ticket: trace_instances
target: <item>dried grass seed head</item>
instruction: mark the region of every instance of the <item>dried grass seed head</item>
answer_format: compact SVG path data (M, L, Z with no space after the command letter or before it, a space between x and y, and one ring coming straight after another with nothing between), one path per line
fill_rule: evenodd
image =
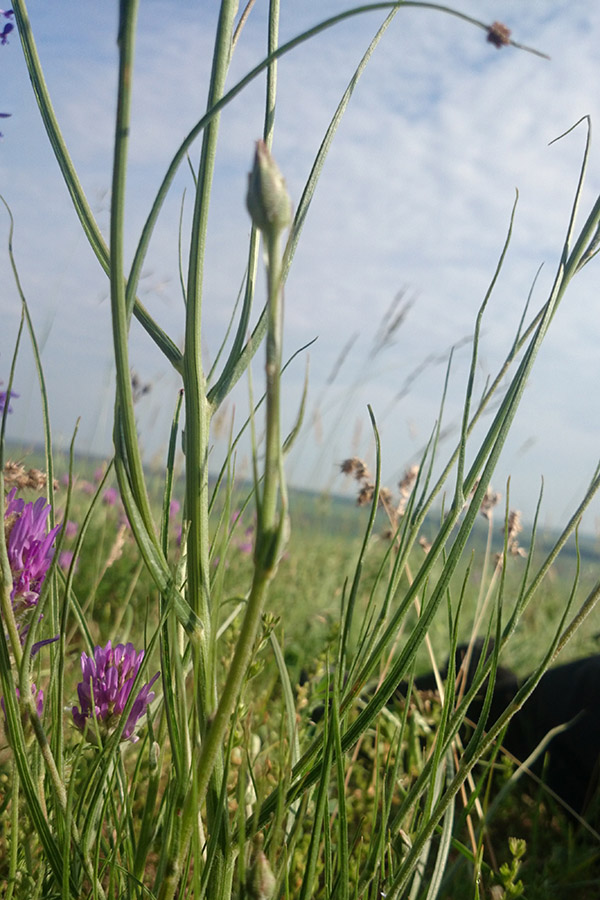
M375 489L375 485L370 482L366 482L362 487L359 492L357 498L357 505L362 506L369 505L373 499Z
M356 481L370 480L371 476L365 462L357 457L352 457L343 461L340 466L341 473L347 475L354 477Z
M416 481L420 468L418 464L415 464L407 468L402 479L398 485L400 492L402 496L409 495Z
M493 509L501 500L501 494L494 491L490 485L487 489L481 504L480 513L489 521L491 517Z

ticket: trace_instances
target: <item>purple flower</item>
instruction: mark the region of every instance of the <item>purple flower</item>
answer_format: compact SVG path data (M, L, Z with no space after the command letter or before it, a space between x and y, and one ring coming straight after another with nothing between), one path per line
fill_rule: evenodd
M65 536L68 538L72 538L76 536L78 529L78 523L71 520L67 520L64 526L65 530Z
M12 408L9 402L11 398L18 398L19 395L12 391L8 392L0 391L0 414L4 411L5 406L8 404L8 412L12 414ZM0 113L0 118L6 117L11 114L4 114Z
M172 499L170 502L169 511L169 517L172 519L179 513L181 506L180 502L176 499Z
M8 36L13 30L15 26L11 23L7 23L4 27L0 34L0 45L6 45L8 42Z
M27 503L15 497L16 487L7 494L5 514L5 530L8 556L13 579L11 598L16 616L37 605L45 577L52 561L54 550L53 545L56 535L62 526L58 525L47 533L47 519L50 508L42 497L34 503Z
M117 489L113 487L108 487L103 495L103 503L108 506L114 506L118 499L118 493Z
M74 553L72 550L62 550L59 555L58 564L63 571L68 571L73 561ZM77 570L78 560L75 567Z
M252 525L247 527L244 533L245 539L238 542L238 550L242 553L248 555L253 552L253 540L254 526Z
M93 658L83 652L81 656L82 680L76 687L81 708L74 706L72 712L75 725L93 742L95 741L95 729L93 718L97 720L101 736L107 736L114 730L131 694L132 687L144 655L144 651L137 652L132 644L119 644L113 649L109 640L105 647L95 646ZM158 671L150 681L141 688L133 704L122 733L122 739L135 742L139 739L134 733L135 726L140 718L146 713L148 705L154 700L155 694L150 689L159 676Z

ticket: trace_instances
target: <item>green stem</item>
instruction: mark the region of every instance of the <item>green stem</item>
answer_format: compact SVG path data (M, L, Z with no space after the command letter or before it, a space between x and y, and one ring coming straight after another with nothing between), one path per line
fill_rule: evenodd
M211 408L206 395L206 382L202 361L201 332L202 291L208 215L220 118L214 117L204 132L191 235L187 289L184 373L186 420L185 446L186 458L186 517L189 523L188 550L188 594L190 605L203 622L205 630L199 653L199 701L198 708L201 733L205 731L206 719L216 702L216 686L209 660L211 638L210 613L208 502L208 455ZM233 25L237 4L234 0L224 0L221 6L208 102L210 109L222 96L229 63Z
M16 879L18 859L19 841L19 778L17 765L13 757L11 764L11 824L10 845L9 868L5 900L12 900Z
M118 39L119 53L119 71L113 167L110 230L110 278L113 337L116 372L116 388L114 440L116 454L123 461L134 499L149 534L153 535L154 531L136 429L129 361L128 344L129 322L127 312L124 277L124 217L127 157L129 134L131 103L132 75L138 0L122 0Z
M264 481L264 489L261 506L259 528L257 538L257 554L260 553L262 541L274 532L277 522L277 503L279 483L279 462L281 454L280 427L280 383L283 310L280 295L280 277L281 271L280 248L280 232L276 230L265 236L268 262L267 278L268 282L268 324L266 346L266 445Z

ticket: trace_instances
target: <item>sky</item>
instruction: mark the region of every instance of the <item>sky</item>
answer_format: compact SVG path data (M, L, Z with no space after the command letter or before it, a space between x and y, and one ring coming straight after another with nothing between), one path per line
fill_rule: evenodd
M519 196L510 248L484 318L475 393L494 375L510 347L539 267L530 309L537 310L548 296L562 247L585 146L584 126L552 144L584 115L592 121L592 148L579 219L581 225L600 191L600 149L593 135L600 118L600 5L581 0L535 2L462 0L456 10L510 27L514 40L548 54L549 60L508 46L499 50L486 41L484 31L439 11L409 7L398 11L355 89L324 168L285 289L285 357L317 339L290 364L284 378L284 429L294 424L309 363L306 423L286 466L291 485L338 493L352 490L339 473L340 461L355 454L374 464L374 444L367 407L372 406L382 440L382 481L393 489L407 467L418 461L439 413L450 348L454 347L439 454L441 465L455 445L466 386L475 318L502 251L517 190ZM79 226L37 111L15 29L0 50L0 112L12 115L1 120L0 192L15 216L14 255L41 348L55 442L68 445L78 420L77 450L110 456L114 377L108 284ZM532 519L543 480L542 523L560 527L582 497L600 458L599 260L586 267L572 283L537 361L492 484L504 495L510 478L510 505ZM135 63L126 217L126 249L129 260L161 179L181 141L205 110L216 21L216 2L143 0L140 11ZM108 229L117 54L117 3L30 0L28 9L56 115L87 196L104 235ZM297 205L319 145L355 68L386 13L380 10L351 18L292 51L279 63L274 155ZM223 111L210 215L203 307L203 346L207 362L215 361L244 275L249 227L244 195L255 141L262 133L265 80L261 75ZM156 228L138 294L160 325L182 346L184 320L179 277L178 219L184 194L184 223L188 225L193 183L187 167L177 177ZM180 380L135 322L131 334L131 367L151 389L136 408L146 459L163 461ZM25 339L18 359L8 437L34 443L43 435L39 393L30 349ZM0 378L6 387L20 316L20 302L8 262L8 214L0 208ZM228 86L242 78L265 55L268 3L257 0L232 57ZM349 6L348 0L281 0L281 42ZM226 402L215 422L211 464L217 469L231 426L241 426L248 406L248 383L243 381ZM587 530L600 532L600 503L594 503L583 524ZM237 461L239 475L249 475L248 449L242 442ZM252 370L255 394L264 378L262 350ZM387 323L399 312L402 321L381 347ZM492 422L488 415L476 436Z

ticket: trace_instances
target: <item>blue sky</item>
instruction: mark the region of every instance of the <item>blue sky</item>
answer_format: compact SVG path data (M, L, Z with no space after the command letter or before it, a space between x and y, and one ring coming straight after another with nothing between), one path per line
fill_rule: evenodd
M372 404L382 436L384 482L392 485L418 457L437 416L449 348L468 337L503 244L517 187L520 196L511 248L485 320L478 376L480 389L508 350L536 271L544 263L532 302L537 309L546 297L562 245L586 136L582 128L552 146L548 144L585 114L600 122L599 6L582 0L522 4L519 0L465 0L456 8L475 17L506 22L516 40L550 54L550 61L510 48L495 50L482 31L446 15L409 7L398 12L355 91L327 162L286 287L286 352L290 354L311 340L309 401L305 431L288 463L292 484L343 491L336 464L353 453L373 460L367 405ZM14 250L42 349L55 439L67 443L80 416L79 449L109 454L113 375L107 283L79 228L36 110L15 32L0 50L0 111L13 113L1 123L0 190L15 216ZM574 282L541 353L493 485L503 493L510 475L512 505L532 517L542 477L545 483L544 522L558 526L583 494L600 455L598 264L591 264ZM143 1L137 43L126 236L130 253L167 164L205 105L217 3ZM118 5L65 0L31 0L28 8L55 108L80 177L103 232L107 231L116 68L115 31ZM294 51L281 61L274 152L296 203L326 127L366 45L386 14L377 12L351 19ZM204 307L205 353L214 359L243 276L249 223L244 203L247 173L262 126L264 79L259 79L224 111L211 213ZM189 173L181 171L158 225L140 288L141 299L178 344L183 338L183 311L177 271L177 225L183 189L192 190ZM132 366L153 389L139 406L140 429L148 459L163 456L179 380L135 324L132 333ZM6 252L8 219L0 212L1 291L0 378L6 381L20 313ZM11 435L32 441L41 435L41 417L30 353L25 345L19 363ZM259 0L232 59L231 85L264 56L267 2ZM281 40L350 5L344 0L283 0L281 14ZM383 316L401 291L412 304L391 345L373 357L371 350ZM445 424L458 424L470 351L465 343L455 354ZM241 384L222 412L213 445L216 463L232 416L241 424L247 403L247 385ZM285 423L293 423L304 377L303 357L286 374ZM600 191L600 147L593 144L581 221ZM332 385L326 382L347 342L353 343ZM597 503L585 523L594 530L600 509ZM238 458L240 472L249 471L244 448ZM452 432L440 454L449 453L457 432ZM262 376L262 359L255 367L255 391Z

